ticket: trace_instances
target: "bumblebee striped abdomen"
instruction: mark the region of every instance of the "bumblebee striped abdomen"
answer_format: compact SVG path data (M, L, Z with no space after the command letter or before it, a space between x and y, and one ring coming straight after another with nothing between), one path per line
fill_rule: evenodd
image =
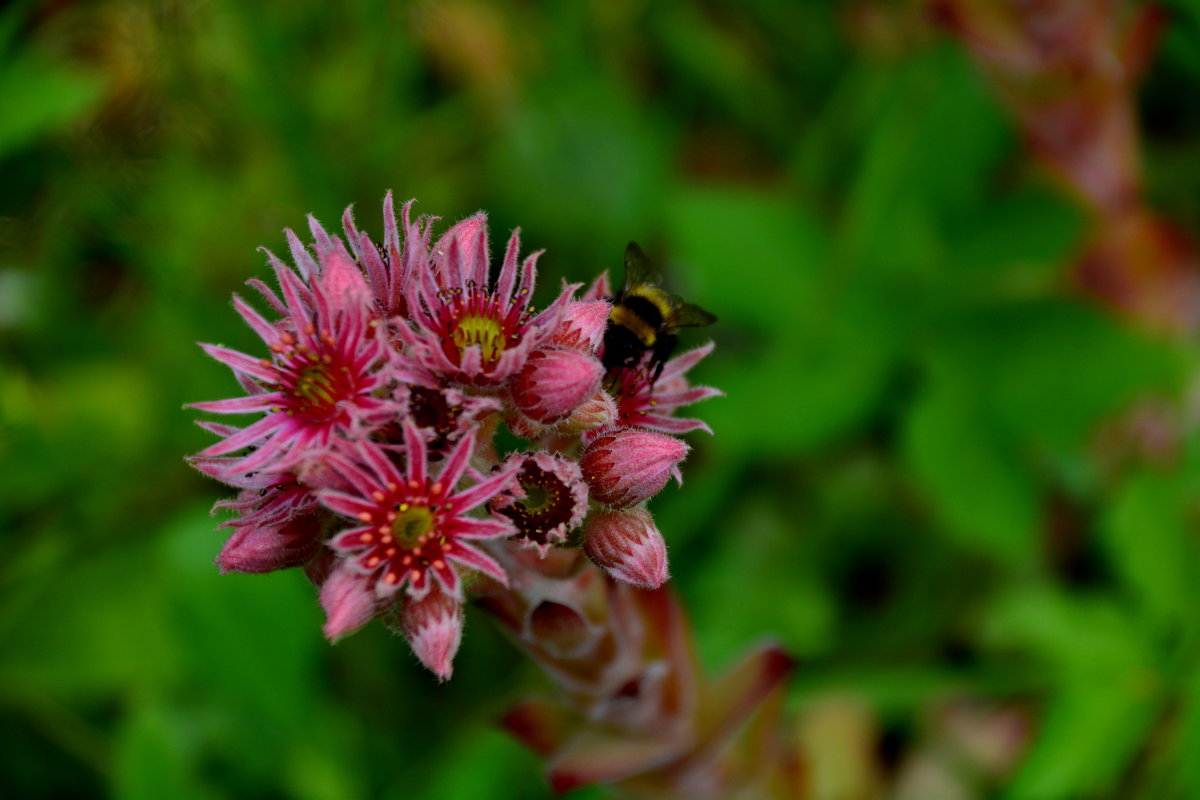
M637 287L634 292L621 297L619 303L615 304L610 313L610 320L614 325L628 329L647 347L653 346L669 309L666 295L654 287Z
M680 327L706 325L715 321L715 317L697 306L682 301L657 286L645 255L637 245L631 242L626 249L626 272L624 284L612 299L612 305L603 339L602 363L609 371L632 367L645 360L652 382L659 376L678 339L673 332Z

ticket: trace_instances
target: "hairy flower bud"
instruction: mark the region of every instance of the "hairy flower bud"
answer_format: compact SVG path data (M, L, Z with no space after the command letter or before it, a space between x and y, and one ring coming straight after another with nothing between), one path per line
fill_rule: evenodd
M582 433L608 426L615 422L619 413L617 403L609 393L603 390L599 390L581 405L565 420L558 425L557 429L564 433Z
M277 525L249 526L239 526L226 542L215 562L222 572L262 573L302 565L313 557L321 547L322 518L315 514L305 514Z
M583 547L589 558L614 578L639 587L654 589L669 578L666 545L649 512L645 508L636 507L622 511L597 510L590 515L585 524L583 535Z
M323 631L326 637L334 642L355 631L379 615L385 606L371 589L364 575L348 562L342 560L321 584L320 601L327 618Z
M600 434L584 450L579 461L593 499L613 508L626 508L647 500L663 488L670 477L681 480L677 465L685 458L689 448L683 441L665 434L631 428L613 430Z
M586 302L575 302L568 305L556 331L550 340L551 344L572 348L589 353L594 353L602 341L608 322L611 305L606 299Z
M530 419L546 424L552 424L564 419L595 394L599 388L605 370L599 360L578 350L558 348L550 348L533 352L513 382L512 398L517 407Z
M398 628L420 661L442 681L449 679L452 673L454 656L459 648L464 619L462 606L458 601L443 592L435 590L420 599L406 598L402 604L398 616Z

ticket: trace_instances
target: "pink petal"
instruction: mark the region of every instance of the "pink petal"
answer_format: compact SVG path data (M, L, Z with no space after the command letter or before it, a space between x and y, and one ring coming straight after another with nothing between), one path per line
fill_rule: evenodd
M205 401L188 404L189 407L209 412L227 414L242 414L268 410L281 399L281 395L275 392L265 394L214 401Z
M269 360L256 359L237 351L221 346L202 343L199 345L208 355L235 370L245 373L268 383L272 383L278 378L273 366Z
M458 541L453 548L447 551L447 556L452 560L470 569L474 569L493 578L505 586L509 585L507 576L502 568L495 560L470 546Z

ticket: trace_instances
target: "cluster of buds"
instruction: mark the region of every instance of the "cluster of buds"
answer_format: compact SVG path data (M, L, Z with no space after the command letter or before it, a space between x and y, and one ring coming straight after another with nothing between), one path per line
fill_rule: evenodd
M677 408L717 394L712 388L689 385L686 373L711 350L711 345L655 365L649 351L638 363L607 368L603 351L612 293L605 274L589 286L564 284L554 301L540 311L532 305L539 252L521 260L517 231L509 239L498 274L492 276L485 214L465 218L434 241L435 217L412 217L410 200L397 220L390 193L384 203L384 238L379 244L357 229L349 208L343 217L344 241L309 218L313 241L308 247L287 230L293 266L267 252L279 289L249 280L272 313L267 317L236 295L233 307L265 344L265 355L253 356L218 345L202 345L207 353L232 369L245 395L193 406L213 413L258 416L243 427L203 422L220 439L190 459L197 469L239 490L236 497L216 504L235 513L224 525L234 530L216 560L221 570L257 573L300 566L319 588L327 636L335 641L379 617L405 637L420 660L442 679L449 677L461 634L464 602L472 594L510 585L509 565L548 559L579 548L615 581L655 589L668 578L666 546L645 504L678 472L689 447L676 435L707 426L675 415ZM525 443L521 449L502 453L496 439L502 424Z

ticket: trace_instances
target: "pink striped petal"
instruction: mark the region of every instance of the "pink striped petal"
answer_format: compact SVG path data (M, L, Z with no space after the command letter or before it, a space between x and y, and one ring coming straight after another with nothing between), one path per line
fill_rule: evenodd
M274 392L265 394L214 401L205 401L188 404L188 407L215 413L232 414L242 414L262 411L270 409L280 398L279 393Z
M274 383L277 377L274 367L270 361L265 359L256 359L243 353L222 346L202 343L199 345L208 355L233 369L244 373L269 383Z

